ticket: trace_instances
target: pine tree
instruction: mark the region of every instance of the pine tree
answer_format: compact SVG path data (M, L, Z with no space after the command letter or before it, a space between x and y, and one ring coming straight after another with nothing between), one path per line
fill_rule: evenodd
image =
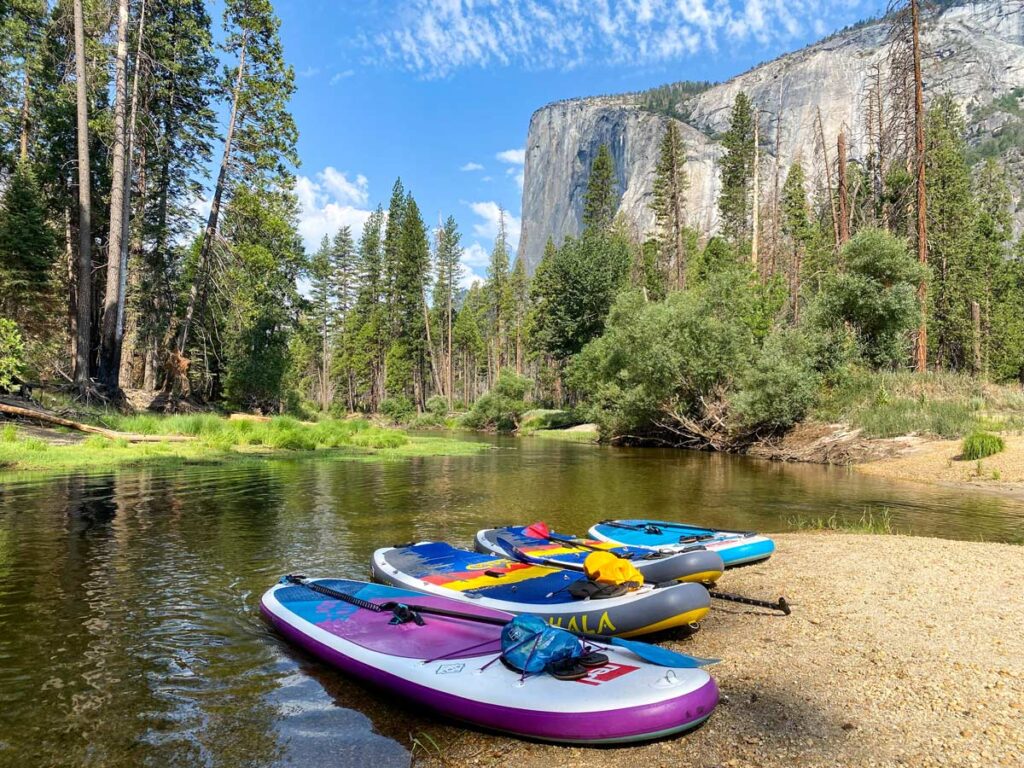
M488 347L486 342L484 328L487 303L483 288L474 282L457 314L453 329L453 342L458 354L462 376L462 399L468 405L475 400L480 373L487 370Z
M782 229L790 243L790 261L788 267L790 287L790 297L794 322L799 321L801 294L801 279L805 254L813 236L813 231L808 209L805 174L799 158L791 165L784 183L781 196L782 220Z
M739 92L735 99L730 120L730 126L722 138L724 153L721 162L721 190L719 200L719 208L721 219L721 232L737 248L745 248L751 237L751 187L755 154L754 131L754 111L750 100L744 92Z
M486 291L491 327L490 335L492 348L491 377L492 384L508 359L508 332L512 303L509 268L510 264L505 227L504 210L499 212L499 229L493 246L487 271Z
M365 222L358 246L359 284L355 306L349 323L352 347L348 355L348 363L357 388L366 393L364 403L372 412L377 410L384 395L385 356L388 346L387 320L383 294L383 236L385 213L379 205Z
M670 275L676 289L686 288L686 274L688 266L688 254L685 247L684 236L686 209L686 194L689 184L686 168L686 152L681 133L676 122L671 119L667 125L661 146L654 184L654 202L653 206L658 234L658 244L662 268L666 275Z
M1011 196L1004 169L994 160L990 159L983 164L974 181L974 193L977 207L968 268L976 287L974 301L978 302L980 327L974 330L979 335L974 341L978 359L973 360L974 373L987 379L990 373L993 347L1000 349L1012 348L1013 342L1004 338L1007 329L1001 324L993 324L993 314L1003 318L1022 309L1021 296L1013 289L1013 281L1010 248L1012 240Z
M50 224L43 195L30 164L26 161L19 161L7 183L0 205L0 315L17 318L24 324L27 315L35 314L41 308L40 299L49 287L52 266L57 254L57 237Z
M418 206L411 194L407 194L402 205L401 228L398 234L398 260L394 267L393 304L395 334L387 358L388 391L409 395L421 409L425 401L423 384L424 348L424 295L430 261L426 230ZM389 236L393 225L389 219ZM385 238L385 259L388 244Z
M436 276L433 293L433 302L435 321L442 343L445 393L450 408L454 405L454 377L453 344L456 291L461 272L461 262L462 250L460 244L461 237L454 217L449 216L438 233L435 263Z
M1022 236L1010 256L1000 262L994 276L990 369L995 378L1002 380L1015 380L1024 385L1024 312L1020 311L1024 304L1024 236Z
M146 24L139 95L140 108L145 114L133 141L137 148L138 188L136 226L132 259L136 259L137 291L128 297L131 312L137 317L136 345L142 348L143 387L150 391L158 385L159 359L172 338L177 298L173 280L181 270L182 249L175 244L185 238L195 225L194 201L203 197L216 121L211 105L217 63L213 53L211 22L203 3L196 0L146 0Z
M930 352L938 365L955 369L965 369L971 359L972 341L971 302L977 300L967 258L971 244L971 231L975 210L966 155L965 127L961 110L949 96L941 96L927 114L926 166L928 209L929 265L931 269L929 294L930 310L928 339Z
M298 163L295 148L297 133L294 121L287 108L288 102L295 89L293 69L285 64L279 34L280 22L275 15L269 0L225 0L224 20L226 36L225 51L235 57L235 65L226 70L222 88L231 93L231 103L221 165L214 191L206 227L202 236L198 263L190 289L178 339L178 355L184 355L194 314L209 279L209 263L218 233L219 219L225 196L233 195L240 171L244 171L245 187L250 190L266 184L282 189L291 188L291 167Z
M389 204L383 240L382 263L382 288L388 312L389 327L392 333L397 333L396 306L396 289L397 275L401 261L401 234L403 230L403 218L407 197L400 178L394 183Z
M509 280L509 290L511 302L511 318L514 331L514 350L515 370L517 375L522 375L524 364L524 338L527 316L529 309L529 281L526 273L525 264L523 258L517 258Z
M607 144L601 144L591 165L584 201L583 216L583 225L585 230L605 231L611 226L619 201L614 163Z
M328 411L332 395L330 384L331 350L333 318L336 307L332 294L332 251L330 238L324 234L318 249L311 258L309 267L311 318L318 337L319 349L314 356L316 362L318 403L321 411Z

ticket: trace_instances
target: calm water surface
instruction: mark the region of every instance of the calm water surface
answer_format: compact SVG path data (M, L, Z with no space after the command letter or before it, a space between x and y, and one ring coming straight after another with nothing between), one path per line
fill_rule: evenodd
M840 469L771 463L727 456L656 450L600 448L530 439L495 439L493 450L479 456L374 464L311 458L211 467L136 470L34 481L0 480L0 766L304 766L409 765L413 740L439 726L430 717L408 711L289 648L268 631L258 616L258 595L290 569L365 579L370 553L379 545L442 537L467 546L478 527L543 519L567 532L581 532L601 517L656 517L781 532L800 517L847 516L888 508L900 531L958 539L1024 540L1024 502L1008 498L881 481Z

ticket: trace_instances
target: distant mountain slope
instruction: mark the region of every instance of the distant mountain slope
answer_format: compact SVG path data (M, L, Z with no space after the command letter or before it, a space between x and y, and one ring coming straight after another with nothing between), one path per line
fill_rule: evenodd
M540 260L547 237L561 238L579 233L587 173L599 145L607 142L615 159L622 196L620 210L638 236L653 230L652 187L659 143L667 120L681 118L688 149L690 223L708 231L717 225L718 160L722 151L715 137L726 128L735 94L744 90L762 109L775 112L781 95L784 119L779 144L783 168L801 153L808 162L814 150L817 112L820 107L824 133L831 142L845 124L852 159L866 154L864 119L869 82L877 65L885 66L887 23L874 21L855 27L717 85L679 84L676 95L670 90L562 101L543 107L533 114L528 132L519 254L531 271ZM964 4L948 4L926 18L923 36L926 94L950 93L966 108L974 157L1001 156L1018 180L1024 181L1024 0L991 0ZM1017 230L1024 224L1020 184L1014 184ZM764 120L765 145L775 145L773 121Z

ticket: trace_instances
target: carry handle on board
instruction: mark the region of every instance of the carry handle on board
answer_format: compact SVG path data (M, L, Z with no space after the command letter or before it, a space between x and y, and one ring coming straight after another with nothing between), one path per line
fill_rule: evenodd
M396 609L408 616L408 612L438 616L498 626L505 626L510 621L501 618L472 614L431 606L394 602L374 603L322 585L299 574L287 574L281 582L305 587L324 595L378 613L390 611L397 614ZM661 666L677 668L697 668L717 663L717 659L693 657L643 642L616 637L566 630L584 639L597 643L625 648L645 661Z
M785 597L781 597L775 602L767 601L724 592L709 590L709 595L715 599L743 604L778 611L787 616L792 614L791 607ZM537 558L527 554L517 547L510 540L497 536L497 544L515 559L528 564L556 567L585 573L584 565L556 562L541 558ZM655 588L669 586L679 582L672 582L654 584Z

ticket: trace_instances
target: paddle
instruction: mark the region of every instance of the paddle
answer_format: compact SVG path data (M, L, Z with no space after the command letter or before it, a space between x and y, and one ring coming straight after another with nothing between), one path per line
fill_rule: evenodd
M608 551L606 547L596 546L572 537L563 537L552 534L543 523L536 523L524 528L524 534L530 538L538 538L553 542L565 544L573 546L577 548L583 548L595 551ZM624 559L631 559L631 557L627 557Z
M780 597L777 602L772 602L724 592L709 590L709 595L714 599L739 603L779 611L785 615L791 615L791 608L785 597ZM531 556L524 552L507 539L497 536L497 543L509 554L514 558L528 564L556 567L574 571L585 572L584 565L555 562ZM665 585L653 584L657 587Z
M378 604L326 587L299 574L288 574L283 579L288 583L306 587L320 594L378 613L390 611L402 622L413 619L414 614L429 614L503 627L509 621L500 618L460 612L431 606L399 603L394 601ZM660 666L679 668L697 668L717 663L718 659L707 659L685 655L646 643L608 636L578 632L572 632L578 636L593 642L625 648L641 659Z

